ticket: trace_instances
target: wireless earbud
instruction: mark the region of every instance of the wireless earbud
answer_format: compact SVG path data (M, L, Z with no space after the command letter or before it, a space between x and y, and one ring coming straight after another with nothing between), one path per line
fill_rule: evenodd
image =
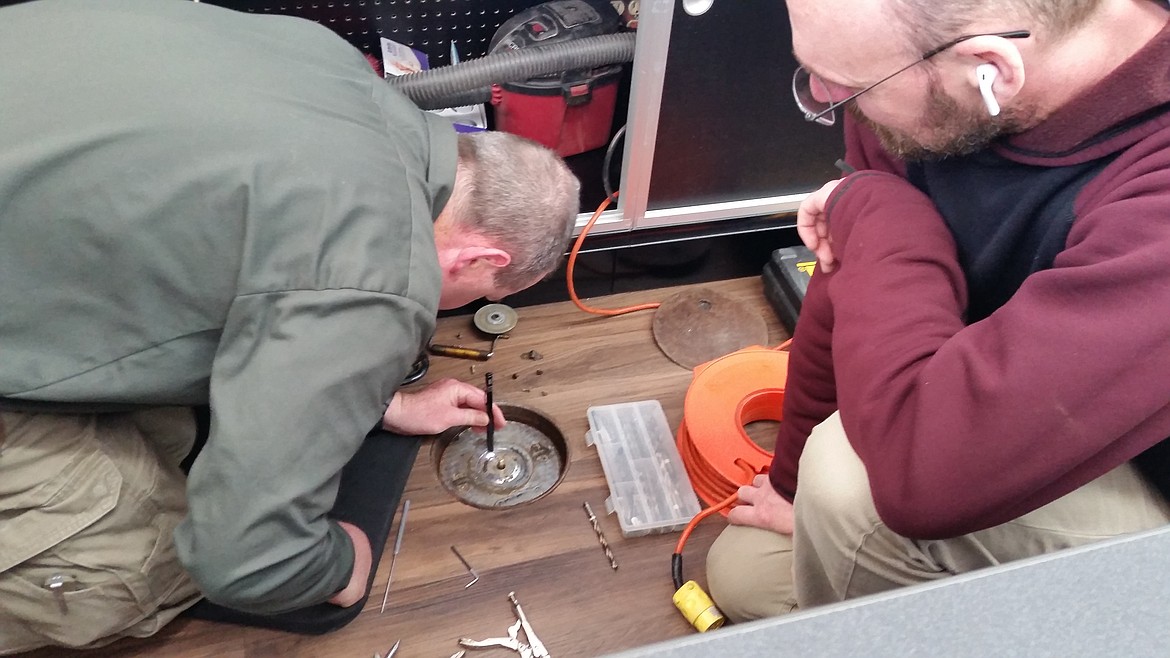
M990 116L995 117L1000 113L1000 107L997 100L994 95L992 87L998 73L996 66L992 64L986 63L979 65L976 69L976 75L980 92L988 112Z

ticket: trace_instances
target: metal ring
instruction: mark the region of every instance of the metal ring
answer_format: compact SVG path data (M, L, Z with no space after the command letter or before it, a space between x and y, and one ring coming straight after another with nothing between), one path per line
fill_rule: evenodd
M512 330L518 322L518 315L516 311L507 305L496 303L483 306L475 313L473 322L476 328L489 335L500 335Z

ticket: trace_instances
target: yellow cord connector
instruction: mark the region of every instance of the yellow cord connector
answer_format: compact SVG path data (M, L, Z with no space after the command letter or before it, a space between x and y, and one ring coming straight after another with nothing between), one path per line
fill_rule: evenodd
M690 624L700 632L704 632L720 628L726 619L711 599L695 581L691 580L682 585L674 594L672 598L675 605Z

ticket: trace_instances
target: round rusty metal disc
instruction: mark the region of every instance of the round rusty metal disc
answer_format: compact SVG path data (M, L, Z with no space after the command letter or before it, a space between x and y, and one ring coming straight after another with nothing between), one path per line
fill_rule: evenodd
M758 312L737 301L710 289L696 288L683 291L662 302L655 314L652 325L654 338L662 351L673 361L686 368L691 368L746 347L766 344L768 340L767 324Z
M440 482L448 492L463 503L482 509L504 509L531 502L548 494L563 478L568 465L567 445L561 432L548 418L533 410L514 405L500 404L508 423L494 432L494 453L487 452L486 436L483 429L464 427L453 428L438 436L432 448L432 456Z

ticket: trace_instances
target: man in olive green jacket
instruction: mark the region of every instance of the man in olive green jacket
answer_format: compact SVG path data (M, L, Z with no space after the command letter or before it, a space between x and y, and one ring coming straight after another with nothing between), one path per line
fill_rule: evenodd
M218 604L255 613L278 613L328 601L345 607L363 599L371 565L370 540L356 526L328 519L342 469L379 417L396 434L427 434L458 425L488 423L483 392L448 380L407 395L396 390L433 331L436 312L484 297L496 299L530 286L557 266L577 213L577 180L549 150L515 137L491 132L457 138L450 124L418 109L380 80L360 53L320 24L286 17L250 15L181 0L40 0L0 10L0 63L0 97L0 535L0 653L46 644L93 646L123 635L148 635L203 594ZM191 448L190 406L210 405L210 436L185 480L175 466ZM111 544L130 564L108 569L87 559Z

